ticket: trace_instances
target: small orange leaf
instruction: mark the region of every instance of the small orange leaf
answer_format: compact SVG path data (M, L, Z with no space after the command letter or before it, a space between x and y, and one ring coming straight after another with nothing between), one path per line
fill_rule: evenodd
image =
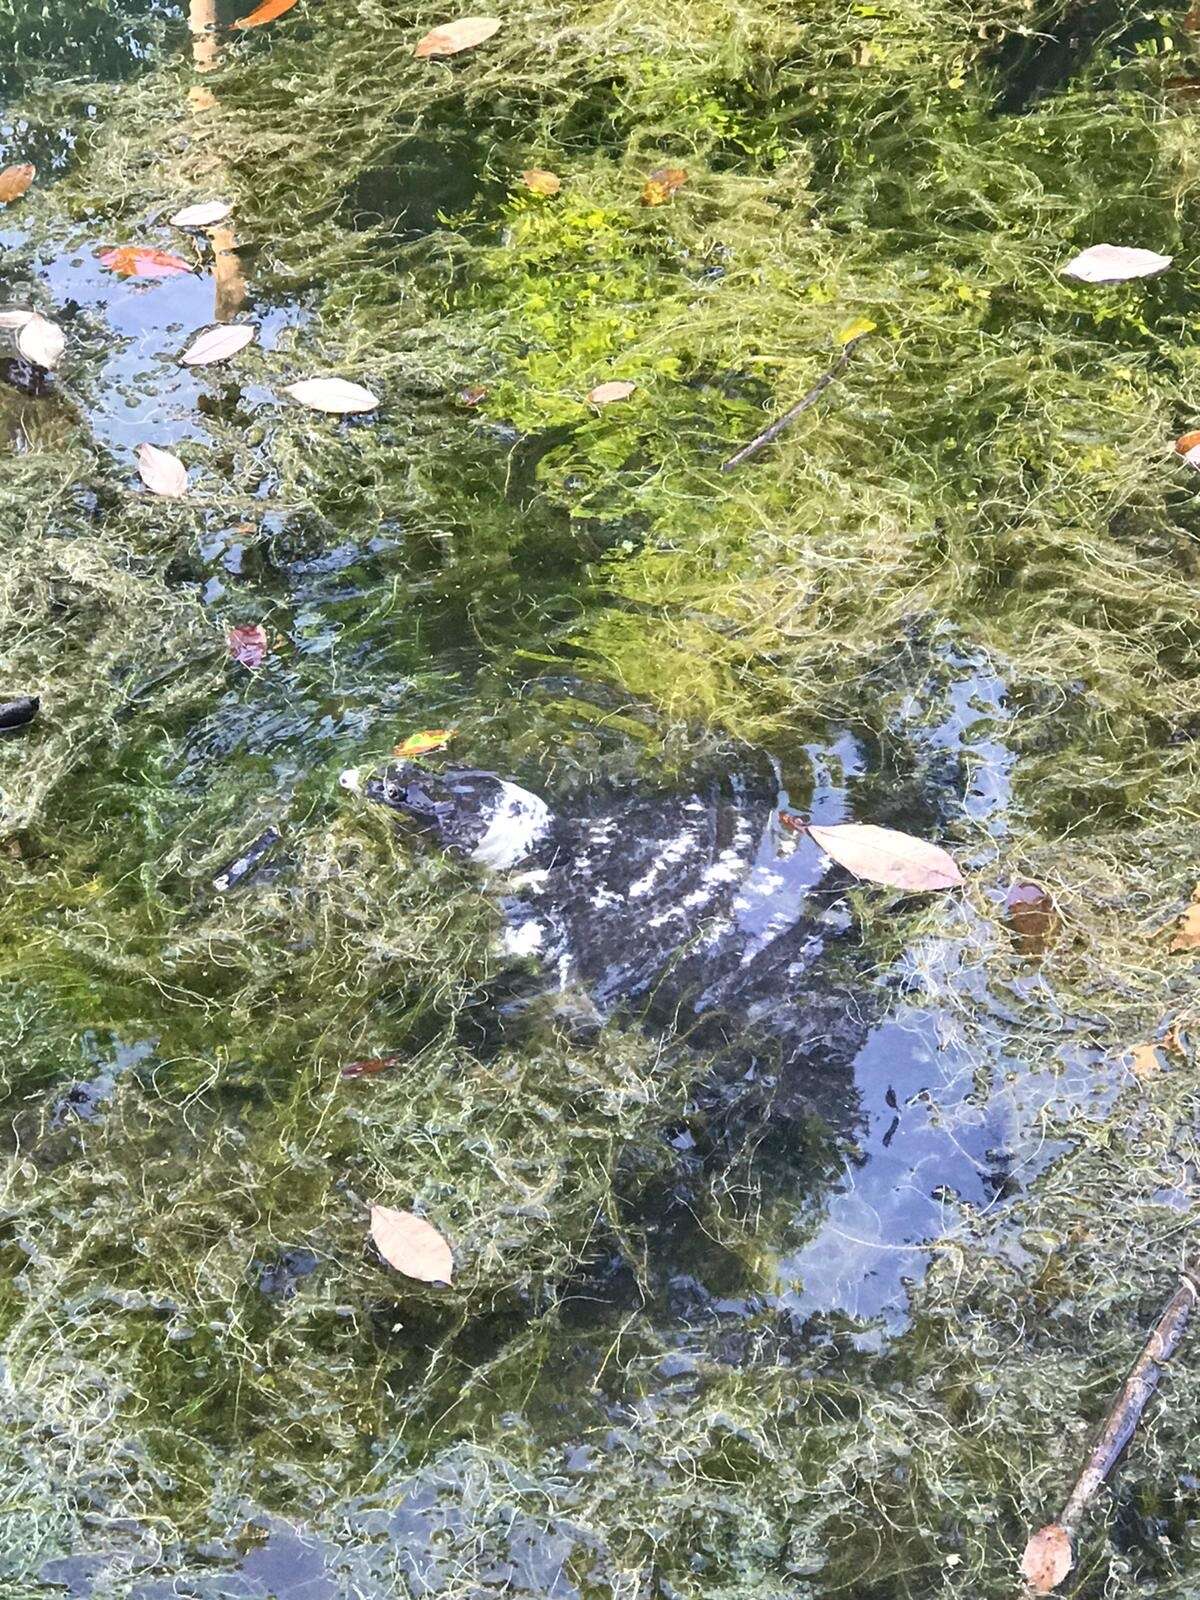
M464 406L470 408L476 407L487 397L488 389L483 385L471 385L460 390L458 396L459 402Z
M406 759L444 748L455 733L456 729L434 729L422 731L412 735L394 747L392 754L397 758Z
M535 194L544 197L549 197L558 193L562 187L562 180L555 174L547 170L534 168L525 170L520 177L526 188Z
M100 253L99 259L102 266L122 277L144 277L167 276L192 272L193 268L187 261L168 252L148 247L124 246Z
M414 49L414 58L423 59L449 56L477 46L493 36L501 25L500 20L495 18L475 16L455 20L431 31L418 42Z
M1073 1558L1070 1536L1062 1524L1052 1523L1038 1530L1028 1542L1022 1557L1021 1568L1022 1574L1035 1594L1047 1594L1057 1586L1072 1568Z
M7 204L18 198L26 192L34 181L36 170L32 164L27 163L8 166L0 171L0 202Z
M654 206L663 204L681 187L687 182L688 174L685 169L674 167L660 167L651 173L644 186L641 197L643 205Z
M1131 1048L1127 1053L1129 1069L1137 1078L1142 1079L1153 1077L1162 1071L1162 1065L1155 1044L1145 1043Z
M604 406L613 402L627 399L635 392L636 384L621 379L604 383L590 390L586 397L587 402L596 406Z
M396 1054L389 1056L361 1059L349 1063L340 1070L340 1079L351 1080L361 1077L378 1075L387 1071L399 1064L402 1058Z
M1200 893L1199 886L1192 902L1185 910L1180 918L1169 948L1173 951L1191 950L1200 947L1200 901L1197 897Z
M298 0L262 0L264 1L246 16L235 21L232 26L239 29L247 29L261 26L274 20L289 10L296 4Z

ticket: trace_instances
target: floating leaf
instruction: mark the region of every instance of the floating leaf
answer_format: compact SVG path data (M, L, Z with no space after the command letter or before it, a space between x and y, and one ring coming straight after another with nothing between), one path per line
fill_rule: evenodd
M1126 1054L1130 1072L1140 1079L1152 1077L1161 1072L1162 1066L1157 1047L1149 1042L1131 1048Z
M663 204L687 182L688 176L686 169L675 167L660 167L651 173L643 188L641 198L643 205L654 206Z
M1072 1568L1073 1560L1070 1536L1061 1524L1053 1523L1043 1527L1034 1534L1026 1545L1021 1564L1022 1575L1034 1593L1047 1594L1057 1586Z
M6 308L0 311L0 329L19 330L36 314L32 309L24 308Z
M549 170L533 168L522 172L521 179L525 187L535 194L544 197L550 197L558 193L562 187L562 179Z
M1098 244L1079 253L1061 270L1063 274L1089 283L1100 284L1113 283L1157 275L1167 269L1172 263L1173 257L1138 248Z
M876 330L877 325L871 318L861 317L850 322L840 329L836 337L837 344L843 347Z
M1170 945L1172 952L1200 948L1200 885L1193 893L1193 901L1185 910L1180 919Z
M99 258L101 265L120 276L129 277L159 277L193 272L192 266L181 258L168 252L148 247L124 246L101 253Z
M587 402L596 406L602 406L629 398L635 392L636 384L621 379L604 383L590 390L586 397Z
M461 404L469 408L477 407L487 396L488 390L484 385L473 385L460 390L458 397Z
M453 1275L453 1257L448 1243L432 1225L408 1211L373 1205L370 1212L370 1235L383 1259L406 1276L428 1283L450 1283Z
M856 876L888 886L915 891L937 890L957 886L963 882L962 875L952 858L940 847L895 830L868 824L846 823L831 825L808 825L803 828L823 851Z
M263 0L263 2L243 18L235 20L232 26L239 29L249 29L269 23L289 10L296 4L298 0Z
M17 336L17 348L27 360L47 370L52 370L66 349L66 337L59 325L35 313L23 322Z
M256 331L252 324L236 323L215 326L199 336L180 357L181 363L191 366L214 364L229 359L255 339Z
M269 650L269 640L265 628L260 625L239 625L228 629L226 637L231 659L248 668L256 668L261 665Z
M460 18L428 32L415 46L413 54L419 59L449 56L477 46L493 36L501 25L500 19L478 16Z
M0 171L0 203L8 204L20 197L29 189L36 175L36 168L31 164L26 163L9 166Z
M171 224L181 228L203 228L217 223L223 220L229 215L232 208L228 203L216 201L198 203L184 208L170 218Z
M169 498L182 498L188 493L188 481L186 468L177 456L144 442L138 449L138 470L143 482L154 494Z
M341 1069L340 1076L343 1080L350 1080L365 1076L374 1076L387 1071L400 1063L402 1057L393 1055L383 1057L369 1058L351 1062Z
M413 757L444 748L455 733L456 729L434 729L420 732L412 735L394 747L392 755L402 759Z
M1041 885L1030 882L1020 882L1010 887L1005 900L1006 919L1019 952L1026 955L1040 954L1046 949L1059 926L1059 918L1053 898Z
M359 385L337 378L302 380L285 388L284 392L305 406L333 414L345 414L369 411L377 408L381 402L370 391Z

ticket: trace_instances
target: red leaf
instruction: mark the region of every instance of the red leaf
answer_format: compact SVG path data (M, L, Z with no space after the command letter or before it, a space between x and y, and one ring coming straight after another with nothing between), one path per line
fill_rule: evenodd
M260 26L272 21L289 10L296 4L298 0L263 0L263 2L247 15L235 21L232 26L239 29L246 29Z
M393 1055L382 1057L362 1059L349 1063L341 1069L340 1076L343 1080L355 1079L364 1076L373 1076L385 1072L399 1063L401 1057Z
M147 247L123 246L101 253L99 259L102 266L123 277L157 277L189 273L193 271L192 265L169 252Z
M266 631L261 625L243 625L230 628L227 633L227 642L231 659L248 668L255 668L261 665L269 650L269 643Z

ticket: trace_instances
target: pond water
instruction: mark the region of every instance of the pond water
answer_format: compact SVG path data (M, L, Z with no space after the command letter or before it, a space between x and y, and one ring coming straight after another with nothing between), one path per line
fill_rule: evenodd
M40 374L0 329L0 697L40 694L39 717L0 746L6 896L0 926L5 1148L0 1573L6 1594L138 1600L380 1600L386 1596L1007 1596L1024 1536L1061 1504L1108 1394L1170 1290L1196 1206L1195 971L1170 938L1196 880L1196 485L1170 443L1196 416L1192 21L1181 6L1150 18L902 1L880 7L700 4L682 29L651 4L506 6L496 38L450 61L415 62L412 47L442 12L304 0L261 28L236 30L237 4L0 0L0 165L34 162L36 183L0 217L0 305L37 307L67 332L60 369ZM539 903L571 909L573 992L511 952L521 886L441 852L338 784L423 728L452 730L430 762L502 772L567 816L611 816L604 861L564 859ZM1081 1545L1076 1595L1191 1594L1200 1572L1200 1489L1189 1475L1200 1383L1184 1365ZM774 821L782 805L818 823L876 822L945 844L967 875L962 892L909 896L858 881ZM694 888L688 828L715 784L747 841L736 882L644 982L627 977ZM366 1240L370 1203L416 1208L453 1242L455 1284L427 1289L385 1269ZM1171 272L1130 286L1073 286L1057 267L1101 238L1175 254ZM720 464L834 364L843 327L871 322L841 376L779 442L729 475ZM333 374L370 387L379 409L343 419L303 411L285 386ZM177 252L192 270L163 278L118 277L99 257L118 244ZM220 367L178 362L201 330L250 322L256 342ZM135 471L147 441L186 462L189 497L156 500ZM218 197L234 212L207 233L170 226L178 207ZM231 659L229 627L267 630L261 666ZM668 163L687 177L661 207L642 198L648 173ZM637 384L627 401L589 406L588 390L615 377ZM1014 888L1052 909L1034 930L1010 909ZM229 888L213 882L261 838L268 847ZM1155 1041L1159 1071L1133 1074L1128 1049ZM527 168L561 175L560 194L533 195ZM765 810L737 784L770 773Z

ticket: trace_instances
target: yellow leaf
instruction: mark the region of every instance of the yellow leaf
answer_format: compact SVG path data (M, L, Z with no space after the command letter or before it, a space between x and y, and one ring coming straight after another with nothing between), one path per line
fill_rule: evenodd
M837 334L837 344L844 346L874 331L878 325L872 320L865 317L860 317L845 325Z
M649 176L642 191L642 203L649 206L655 206L663 204L687 181L688 175L685 169L673 167L662 167L654 170Z
M397 758L406 759L444 748L456 731L455 729L433 729L415 733L395 746L392 753Z
M526 169L521 175L522 181L526 188L535 194L544 197L549 197L558 193L562 187L562 180L554 173L544 169Z

